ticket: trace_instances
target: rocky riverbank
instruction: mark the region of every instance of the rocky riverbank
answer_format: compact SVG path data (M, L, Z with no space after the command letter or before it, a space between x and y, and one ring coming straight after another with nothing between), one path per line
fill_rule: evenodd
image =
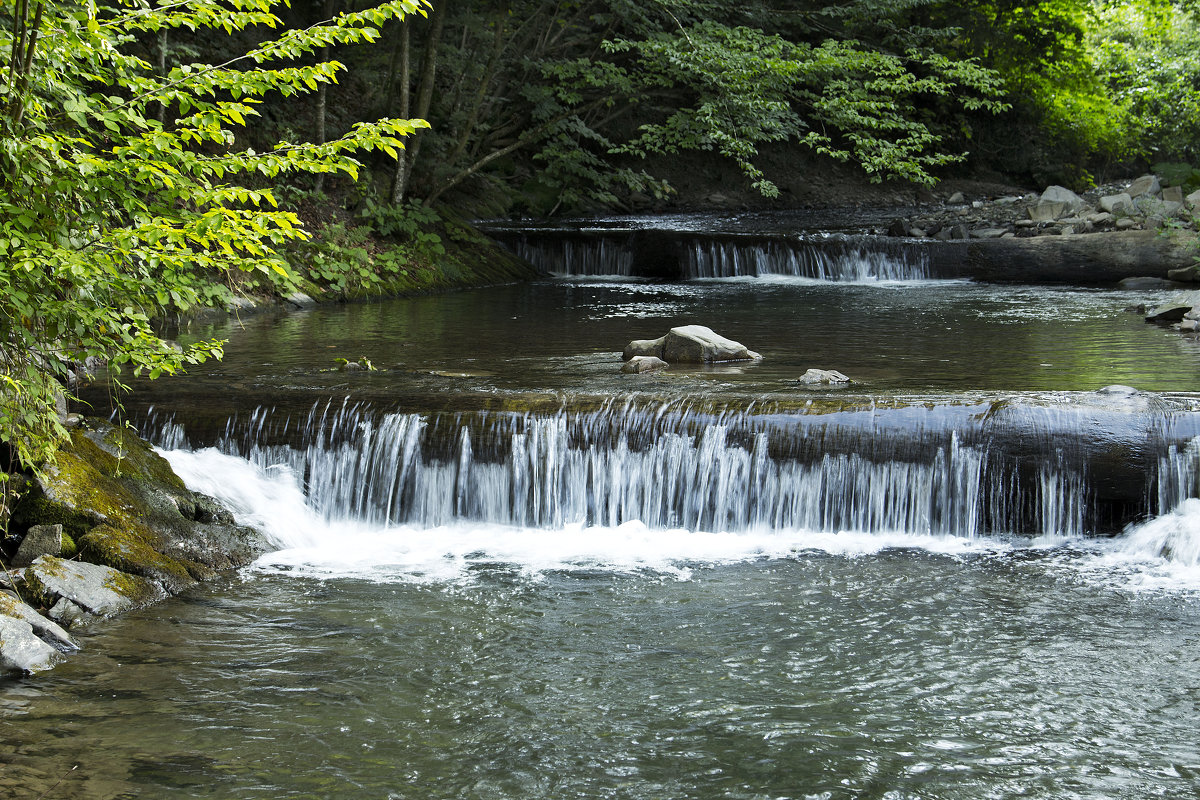
M235 524L232 514L211 498L189 490L164 459L135 434L98 419L72 418L70 438L60 451L56 462L32 477L12 477L4 487L3 513L7 516L7 535L3 542L6 569L0 572L0 672L29 673L49 669L74 647L69 631L96 620L167 598L226 571L249 564L272 546L257 530Z
M937 239L941 241L1012 238L1098 233L1112 231L1175 229L1196 231L1196 217L1200 212L1200 189L1185 195L1183 186L1167 186L1157 175L1146 175L1129 182L1100 186L1081 195L1061 186L1049 186L1041 193L997 196L969 196L961 191L953 193L941 207L926 208L914 217L895 220L885 232L893 236Z

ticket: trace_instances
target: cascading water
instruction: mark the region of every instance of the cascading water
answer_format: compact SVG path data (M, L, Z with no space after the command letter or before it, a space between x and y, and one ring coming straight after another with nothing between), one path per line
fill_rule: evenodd
M450 414L382 413L360 405L317 403L302 419L258 409L243 420L231 419L214 446L265 469L285 468L301 482L311 508L328 520L356 520L373 525L407 524L430 527L468 521L546 529L575 525L614 527L634 520L654 530L739 531L842 531L968 537L986 534L1074 537L1111 531L1095 484L1113 484L1113 475L1095 476L1086 451L1067 447L1056 431L1064 414L1040 409L979 414L976 406L960 410L950 422L928 409L875 409L838 414L766 413L703 410L683 404L608 403L595 410L534 414L496 413ZM1167 511L1195 490L1176 486L1189 469L1180 465L1192 451L1170 450L1157 465L1163 479L1146 486L1176 499L1141 502L1141 512ZM169 448L185 447L186 435L174 424L148 424L153 439ZM1048 448L1032 457L1027 453L1037 424Z
M607 276L628 277L633 275L633 252L629 244L629 237L614 238L610 237L576 239L564 238L530 240L526 238L520 238L511 243L513 253L528 262L541 271L549 274L565 276Z
M922 280L930 278L929 261L926 251L913 247L902 249L897 246L886 247L879 241L869 248L866 243L842 238L817 242L780 240L757 243L753 242L698 240L691 245L683 270L684 277L693 279L778 276L799 277L823 281L849 282Z

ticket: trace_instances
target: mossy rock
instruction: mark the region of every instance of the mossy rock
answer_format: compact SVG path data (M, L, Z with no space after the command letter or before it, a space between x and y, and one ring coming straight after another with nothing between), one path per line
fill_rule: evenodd
M72 549L77 545L81 559L154 580L173 593L214 576L218 570L245 566L270 548L264 537L252 529L236 526L230 513L209 497L190 491L162 457L135 435L101 420L87 420L89 430L75 430L53 466L48 466L15 510L14 521L23 528L38 524L61 524Z
M94 528L79 539L79 554L84 561L103 565L156 581L174 595L197 582L189 568L195 566L159 552L152 543L157 538L153 532L143 526L136 526L120 529L107 525L101 525ZM206 571L200 570L201 576L211 577L211 570Z

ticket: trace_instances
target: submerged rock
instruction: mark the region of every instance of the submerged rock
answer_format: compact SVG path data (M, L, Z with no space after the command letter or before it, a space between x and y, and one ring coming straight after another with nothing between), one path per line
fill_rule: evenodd
M809 368L801 377L797 379L798 383L809 385L847 383L851 382L850 378L835 370L826 370L814 368Z
M632 357L623 364L620 371L624 373L634 374L664 369L670 365L667 362L654 356L643 356L640 355Z

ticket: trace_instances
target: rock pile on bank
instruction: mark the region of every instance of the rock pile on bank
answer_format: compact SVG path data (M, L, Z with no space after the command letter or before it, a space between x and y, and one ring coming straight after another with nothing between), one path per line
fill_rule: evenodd
M1108 231L1154 229L1170 224L1195 230L1200 210L1200 189L1185 195L1182 187L1165 185L1158 175L1145 175L1129 183L1106 185L1080 195L1062 186L1048 186L1041 194L1009 195L996 198L969 198L958 192L948 198L944 206L907 220L896 219L885 233L892 236L936 239L945 241L1083 234Z
M6 672L35 672L51 667L74 644L66 631L88 622L164 599L227 570L249 564L271 546L255 529L237 525L229 511L207 496L190 491L162 457L136 435L101 420L88 419L76 427L54 463L41 474L27 479L13 492L14 480L9 482L9 537L4 541L5 563L15 568L0 572L0 669Z

